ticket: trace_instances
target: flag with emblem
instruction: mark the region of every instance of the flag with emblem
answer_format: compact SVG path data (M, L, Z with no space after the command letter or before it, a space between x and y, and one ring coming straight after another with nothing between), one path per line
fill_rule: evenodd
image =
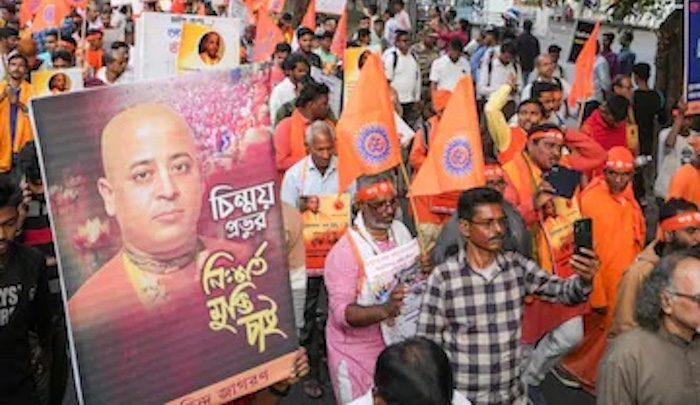
M258 12L258 18L253 53L253 62L257 63L269 61L278 43L285 42L283 33L267 12Z
M69 14L70 10L68 4L63 0L42 0L39 4L38 10L34 16L31 27L32 33L37 33L52 28L58 28L62 26L63 19Z
M410 192L412 196L437 195L446 192L463 190L485 185L484 172L484 161L480 130L477 116L473 82L471 76L466 76L461 79L449 100L443 115L439 122L435 136L431 141L427 157L417 174L412 183Z
M398 165L401 161L399 140L396 131L393 105L391 101L389 87L380 57L375 54L371 53L362 69L356 86L339 120L336 128L337 136L338 166L339 176L339 189L344 190L357 178L363 175L370 175L379 173Z
M568 99L568 103L570 107L574 107L577 102L585 100L594 95L594 90L593 79L595 62L597 53L598 39L600 27L600 23L596 22L594 28L589 37L586 41L579 55L576 60L575 67L575 78L572 83L571 90Z

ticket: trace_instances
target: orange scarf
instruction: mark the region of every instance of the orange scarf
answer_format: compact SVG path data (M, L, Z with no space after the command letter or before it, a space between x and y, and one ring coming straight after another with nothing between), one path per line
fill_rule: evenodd
M12 135L10 132L10 113L11 109L9 97L5 97L0 104L0 172L6 172L12 169L12 161L13 153L18 153L23 148L25 144L33 139L33 134L28 114L20 110L17 113L17 119L15 132L14 143L12 143ZM29 101L32 95L31 85L27 82L23 81L20 86L20 90L19 101L29 107ZM8 85L7 80L0 82L0 94L5 92L5 90Z
M291 155L297 162L306 156L306 151L305 132L310 123L299 111L298 109L295 109L291 116L291 134L290 139Z
M103 50L95 50L87 49L85 53L86 60L90 66L94 69L94 75L103 65Z

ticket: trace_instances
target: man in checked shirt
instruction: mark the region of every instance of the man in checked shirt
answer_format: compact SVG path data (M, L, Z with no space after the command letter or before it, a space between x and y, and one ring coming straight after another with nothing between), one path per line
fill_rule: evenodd
M486 188L476 188L465 191L460 197L458 205L459 227L467 242L456 255L434 269L428 281L428 287L421 306L417 335L433 340L447 352L455 372L456 390L463 394L476 405L507 404L523 405L527 403L525 389L521 381L521 364L522 360L521 329L524 300L527 295L536 295L547 300L568 305L575 305L586 301L591 291L591 282L600 263L594 251L581 249L589 257L573 254L571 264L578 276L563 279L542 270L532 261L515 252L503 252L502 247L507 221L502 208L502 196L496 191Z

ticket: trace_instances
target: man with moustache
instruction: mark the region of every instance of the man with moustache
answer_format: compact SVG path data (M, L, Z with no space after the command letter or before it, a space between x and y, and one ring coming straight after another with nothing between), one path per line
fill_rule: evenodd
M32 87L25 79L28 67L27 58L16 52L9 56L7 64L7 77L0 82L0 122L4 123L0 127L0 172L9 172L15 167L19 153L26 143L34 139L28 112L29 101L32 96Z
M68 302L76 350L84 356L81 360L81 385L83 393L101 403L160 403L190 393L230 376L230 361L251 362L255 357L246 357L239 346L240 357L236 359L230 349L237 338L225 331L213 332L210 326L210 312L202 284L202 273L205 262L215 251L225 251L235 255L235 263L222 260L218 264L225 267L246 262L253 256L248 248L230 241L225 242L197 235L197 227L202 207L203 182L192 132L184 118L170 107L159 104L141 104L122 111L107 123L101 136L101 155L104 174L97 185L107 215L115 219L121 233L122 249L81 286ZM268 349L262 356L272 360L283 354L268 339ZM200 343L193 345L195 335Z
M216 32L212 31L204 35L201 42L199 49L199 55L202 61L206 65L214 65L218 64L221 60L221 56L219 54L221 39L220 35Z
M502 252L507 219L502 206L503 198L499 192L490 188L475 188L463 192L458 203L459 228L466 242L460 246L459 253L434 269L430 276L421 307L417 335L434 341L446 351L455 372L455 388L475 404L511 404L524 405L526 401L524 389L520 381L522 357L521 336L525 296L535 295L552 302L559 302L565 305L576 305L586 301L598 264L596 253L584 248L582 253L589 256L571 255L570 264L576 276L563 278L541 269L536 263L515 252Z
M384 304L366 306L358 304L362 297L364 282L364 260L411 242L412 238L406 226L394 219L398 205L397 193L389 176L378 175L362 177L358 180L356 199L360 211L354 222L354 226L345 233L329 253L326 259L324 277L329 299L329 316L326 328L329 373L337 402L346 404L365 394L372 386L376 359L386 346L383 339L380 324L399 315L404 298L408 292L405 285L398 285Z
M618 285L617 301L609 337L614 338L639 326L636 317L636 304L644 282L651 272L654 266L660 259L673 253L679 251L700 245L700 213L696 205L688 201L681 199L672 198L661 205L659 213L659 231L657 235L657 239L652 242L637 256L635 261L624 273Z
M700 250L696 247L687 251L677 252L661 259L644 282L636 310L639 327L613 340L600 367L599 387L597 391L597 405L647 404L688 405L700 405L700 387L697 383L700 351Z

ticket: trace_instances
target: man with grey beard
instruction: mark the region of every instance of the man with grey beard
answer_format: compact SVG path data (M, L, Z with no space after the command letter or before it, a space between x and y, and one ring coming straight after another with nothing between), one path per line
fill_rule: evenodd
M645 281L637 306L637 317L640 327L613 340L600 367L597 394L597 405L651 404L682 405L700 404L700 386L697 379L700 374L700 250L696 247L688 251L674 253L660 260Z

